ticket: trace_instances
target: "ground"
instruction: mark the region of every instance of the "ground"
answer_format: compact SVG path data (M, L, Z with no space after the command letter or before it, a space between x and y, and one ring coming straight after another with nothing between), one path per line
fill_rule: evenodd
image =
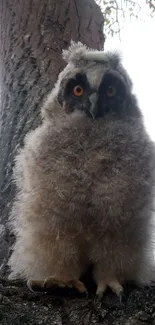
M100 301L96 301L93 295L88 298L80 296L75 292L70 291L51 294L37 293L33 293L28 290L25 284L15 281L10 281L2 279L0 281L0 324L5 325L25 325L29 324L38 325L91 325L95 324L99 325L103 324L108 325L134 325L155 324L155 287L150 288L140 289L134 287L125 289L125 296L122 303L119 302L118 298L109 292L105 295L101 302Z

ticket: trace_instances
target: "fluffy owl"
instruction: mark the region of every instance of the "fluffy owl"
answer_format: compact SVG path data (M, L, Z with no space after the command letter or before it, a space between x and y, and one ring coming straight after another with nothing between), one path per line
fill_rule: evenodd
M120 297L125 282L132 281L141 285L149 285L154 278L154 233L153 210L155 158L154 146L145 129L143 117L135 96L132 91L132 81L123 66L119 55L115 53L93 50L80 43L71 43L69 49L63 51L63 57L67 64L64 70L60 73L54 88L42 108L42 124L36 130L32 131L26 136L24 146L16 158L14 177L17 187L17 192L11 215L11 222L16 238L9 264L12 270L12 276L19 276L28 281L29 288L33 290L61 287L73 287L82 292L87 292L85 285L80 279L91 264L93 271L93 278L97 285L96 294L101 298L107 286Z

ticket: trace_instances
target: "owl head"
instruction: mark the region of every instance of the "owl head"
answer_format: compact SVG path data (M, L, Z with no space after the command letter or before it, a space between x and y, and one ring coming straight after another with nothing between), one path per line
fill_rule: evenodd
M60 106L63 111L67 114L71 114L77 110L81 111L90 118L94 119L105 118L108 116L112 116L116 118L127 117L125 116L136 117L142 116L138 107L136 99L132 92L132 82L128 74L122 65L120 56L118 53L99 51L88 48L80 42L76 43L72 41L68 50L63 50L63 58L67 63L65 69L60 73L54 89L48 101L50 103L51 99L54 99Z

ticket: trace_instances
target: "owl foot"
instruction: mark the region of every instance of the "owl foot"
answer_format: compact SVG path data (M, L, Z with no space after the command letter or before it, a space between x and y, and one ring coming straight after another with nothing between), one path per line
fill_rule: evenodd
M87 297L88 293L87 290L84 284L79 280L67 281L69 282L62 281L51 276L49 276L43 281L32 280L28 280L27 285L29 289L30 290L34 292L39 291L44 291L53 290L57 288L66 288L64 287L70 288L74 288L80 293L85 293Z
M114 281L105 281L107 282L103 281L99 282L96 293L96 295L100 300L103 296L103 295L107 288L108 286L119 298L121 303L122 299L123 291L124 291L122 286L121 285L117 280L112 280Z
M59 287L63 288L65 287L70 288L74 288L80 293L85 293L87 296L87 293L88 295L87 290L84 284L84 283L79 280L68 281L68 282L61 281L51 276L49 277L47 277L44 282L44 290L47 290Z
M40 291L44 291L44 286L43 288L44 281L38 280L28 280L27 282L27 286L30 291L35 292Z

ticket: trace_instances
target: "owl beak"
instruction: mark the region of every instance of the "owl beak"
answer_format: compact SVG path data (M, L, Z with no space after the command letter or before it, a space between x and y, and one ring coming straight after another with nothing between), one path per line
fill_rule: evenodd
M91 115L94 120L97 114L97 108L98 96L97 92L95 92L91 94L89 98L90 104L89 112Z

